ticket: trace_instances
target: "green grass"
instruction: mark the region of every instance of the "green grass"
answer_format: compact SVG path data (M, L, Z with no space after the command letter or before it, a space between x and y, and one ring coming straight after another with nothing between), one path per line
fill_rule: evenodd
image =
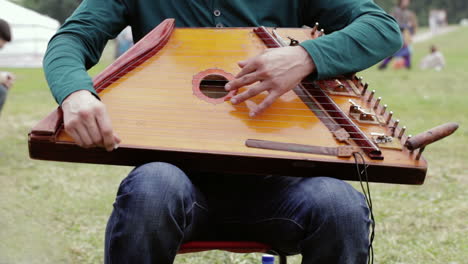
M389 70L382 72L373 68L361 74L365 78L408 128L411 134L415 134L447 121L456 121L462 126L453 136L428 147L425 154L430 166L427 180L423 186L412 186L371 184L377 223L375 246L376 263L465 263L468 258L468 172L466 147L468 143L468 108L466 90L468 79L468 50L464 43L468 43L468 27L415 46L414 63L418 62L427 51L430 44L437 44L447 57L448 67L441 72L414 70ZM0 263L102 263L104 229L118 185L131 168L36 161L28 159L27 142L27 133L32 126L56 106L50 94L40 69L11 69L19 78L0 117ZM222 252L208 252L177 257L177 264L196 263L259 263L259 255L241 255ZM292 264L300 263L301 258L297 256L289 259ZM98 72L104 68L102 64L92 71Z

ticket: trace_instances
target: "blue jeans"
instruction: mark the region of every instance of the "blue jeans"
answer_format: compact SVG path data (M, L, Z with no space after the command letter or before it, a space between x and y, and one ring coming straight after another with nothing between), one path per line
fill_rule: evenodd
M6 100L7 95L8 91L6 87L4 85L0 84L0 114L1 112L1 111Z
M323 263L366 263L369 243L369 211L362 194L346 183L336 179L324 177L303 178L270 176L192 175L188 176L175 166L165 163L149 163L134 169L120 185L114 207L107 226L105 244L105 264L128 263L146 263L169 264L173 262L181 243L194 240L238 240L263 242L286 254L303 254L303 264Z

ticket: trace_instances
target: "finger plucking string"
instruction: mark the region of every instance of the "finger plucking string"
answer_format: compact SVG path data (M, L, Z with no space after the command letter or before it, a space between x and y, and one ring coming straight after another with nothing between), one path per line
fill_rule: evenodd
M252 82L248 82L242 81L242 77L245 80L244 76L249 75L257 71L257 65L251 60L247 60L238 63L239 67L241 67L241 71L236 75L234 80L232 80L225 85L225 89L228 91L235 90L240 88L246 85L254 83Z
M236 104L242 103L243 102L250 98L255 96L261 93L267 89L263 82L258 84L248 89L244 92L235 96L231 99L231 103Z
M114 133L112 127L111 122L105 110L96 116L97 123L100 131L100 133L102 136L104 146L107 151L112 151L112 150L117 148L119 143L120 143L120 138L116 135Z

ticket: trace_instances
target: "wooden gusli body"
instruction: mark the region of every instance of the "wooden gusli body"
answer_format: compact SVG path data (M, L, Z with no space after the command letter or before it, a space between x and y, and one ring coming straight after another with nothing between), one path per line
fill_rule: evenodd
M32 129L29 136L29 146L30 156L35 159L121 165L137 165L154 161L165 161L176 165L187 171L239 174L287 175L304 177L322 175L348 180L357 180L354 152L361 153L368 167L369 181L390 183L423 184L428 164L420 154L427 144L456 130L454 123L437 129L435 139L432 133L409 139L404 129L380 101L361 79L351 75L316 82L305 80L293 90L280 97L267 111L255 118L248 117L248 108L262 101L265 95L261 94L240 105L233 105L228 100L233 94L224 92L223 85L239 71L237 62L256 55L268 48L273 48L284 45L280 37L289 41L288 37L300 41L320 36L316 29L278 29L271 33L272 29L233 28L227 29L201 28L174 28L174 20L166 20L109 67L94 79L95 88L106 105L115 131L123 140L119 149L109 153L102 149L83 149L77 146L72 139L64 130L60 107Z

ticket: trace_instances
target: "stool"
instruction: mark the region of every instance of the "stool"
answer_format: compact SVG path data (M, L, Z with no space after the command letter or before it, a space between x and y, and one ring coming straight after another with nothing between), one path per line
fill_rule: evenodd
M178 252L179 254L200 252L204 251L215 250L220 250L227 251L235 253L266 253L279 256L279 264L287 264L287 256L280 254L270 246L262 243L245 241L191 241L193 242L188 242L182 245Z

